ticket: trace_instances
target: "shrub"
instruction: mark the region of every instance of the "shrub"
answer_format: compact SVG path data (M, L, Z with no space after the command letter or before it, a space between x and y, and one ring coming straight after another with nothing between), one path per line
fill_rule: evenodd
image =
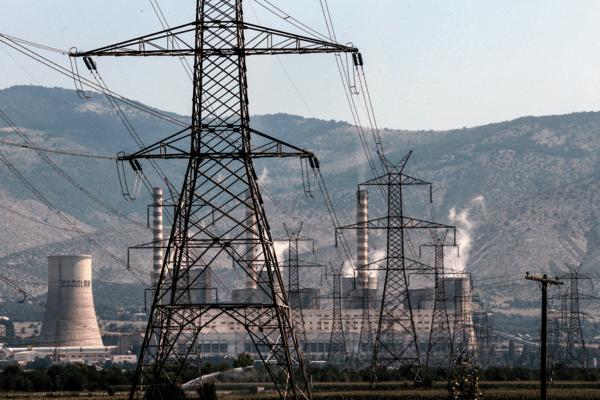
M199 399L202 400L217 400L218 396L217 397L216 387L214 382L204 382L198 390Z
M252 366L254 361L251 355L250 355L246 353L242 353L238 355L238 357L234 360L233 365L233 367L236 368L243 367Z
M116 392L114 387L113 386L109 386L107 390L107 394L110 396L114 396Z
M471 363L467 354L463 352L453 363L459 367L459 371L453 373L451 378L448 381L448 388L449 398L455 400L479 400L483 399L483 394L480 389L476 370L468 370Z

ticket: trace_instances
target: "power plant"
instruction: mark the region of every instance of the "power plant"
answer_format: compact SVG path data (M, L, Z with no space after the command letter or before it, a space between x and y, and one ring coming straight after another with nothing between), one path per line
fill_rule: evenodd
M144 285L151 298L144 306L145 330L125 334L99 323L93 296L92 255L48 255L47 301L33 300L45 309L39 336L20 337L11 318L0 316L5 342L0 351L0 362L25 364L42 360L55 364L84 363L108 368L106 362L138 364L128 379L132 383L129 398L168 399L193 386L181 380L194 375L194 384L202 382L199 394L204 399L203 357L251 355L252 359L240 356L236 361L264 367L260 372L271 379L270 390L282 399L312 399L314 365L325 368L325 380L339 372L346 379L367 382L371 391L398 371L409 375L416 388L433 387L432 372L450 380L470 362L481 369L500 361L497 338L514 345L541 351L542 376L546 366L547 285L563 283L527 275L527 279L542 283L543 305L541 344L496 330L476 292L470 273L456 259L453 265L445 258L445 249L471 248L454 227L435 218L448 211L448 204L435 208L433 184L405 172L412 150L394 161L383 146L364 74L362 55L352 42L338 42L326 2L320 2L329 35L320 34L278 9L273 14L306 33L301 35L256 25L244 19L242 0L197 0L193 22L171 28L161 19L164 30L84 52L72 47L67 53L72 71L62 72L74 80L78 96L89 100L87 88L102 92L138 146L133 150L123 147L115 158L36 148L0 109L0 116L29 145L6 144L33 150L89 198L127 222L138 225L153 241L128 247L127 262L91 237L106 233L83 231L31 185L0 151L0 161L68 227L42 224L78 234L127 272L133 272L129 249L149 250L135 278ZM346 207L343 214L336 211L322 174L317 150L308 150L256 130L250 114L247 56L329 54L335 58L371 176L357 168L356 189L335 185L339 202ZM190 120L168 115L116 94L106 86L92 57L178 57L192 82ZM146 224L121 213L67 176L44 152L116 160L120 187L126 201L136 200L142 187L151 194ZM570 292L558 295L562 309L549 312L555 326L551 334L551 353L568 367L588 367L583 320L587 314L580 309L579 300L597 298L580 293L580 285L593 279L578 272L582 265L569 267ZM307 200L320 196L331 221L304 224L305 214L285 207L265 186L266 180L254 164L283 158L299 160L301 180L284 180L284 185L301 188ZM122 108L123 103L177 126L176 133L164 131L144 144ZM318 237L320 256L326 263L304 261L301 244L311 242L314 259L315 243L302 228L329 232ZM285 235L276 237L266 215L271 206L283 212ZM361 125L357 103L366 112L375 146ZM0 274L0 281L31 299L17 282ZM0 42L23 46L35 44L0 34ZM77 60L82 59L92 78L81 76ZM279 256L278 241L287 243L287 258ZM161 169L160 164L175 161L188 165ZM343 173L354 173L355 154ZM564 238L579 256L587 252ZM149 180L159 178L166 191ZM395 143L414 144L404 136ZM456 192L444 187L442 197ZM39 50L62 51L45 46ZM134 233L136 243L144 234ZM51 67L62 73L58 63Z

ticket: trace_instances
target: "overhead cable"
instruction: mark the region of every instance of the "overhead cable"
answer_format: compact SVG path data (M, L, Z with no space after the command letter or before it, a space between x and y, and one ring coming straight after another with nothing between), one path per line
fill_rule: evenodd
M48 152L60 154L73 156L91 158L98 159L117 160L114 157L98 156L76 153L61 151L46 149L40 148L36 146L32 146L24 145L6 141L0 140L0 144L16 147L44 152Z
M53 228L69 232L78 232L72 229L64 228L41 221L23 214L11 209L11 208L0 205L0 209L7 211L16 215L22 218L27 219L33 222ZM86 234L91 235L99 235L120 234L133 232L133 229L128 231L120 232L85 232Z
M50 159L40 150L33 143L8 117L0 108L0 118L4 120L8 125L14 131L24 140L29 144L30 148L36 151L46 162L69 182L98 204L109 211L134 224L145 229L152 229L144 224L138 222L124 215L101 200L78 183Z
M275 6L267 0L254 0L256 3L267 10L291 25L312 36L317 36L323 39L331 39L315 30L311 28L299 21ZM262 2L267 3L269 6L262 4Z
M56 49L48 46L42 45L18 38L8 35L4 34L0 34L1 37L4 37L12 41L34 47L53 52L59 53L64 55L68 55L68 51Z
M48 200L15 168L6 156L0 152L0 159L5 165L28 189L44 204L76 232L87 240L91 244L97 248L102 252L117 262L127 267L131 274L137 279L140 279L130 270L130 266L123 260L106 249L79 228L68 218L62 213Z
M344 252L346 257L352 266L356 269L356 264L353 257L349 246L346 240L343 230L338 231L338 229L341 225L338 218L334 208L330 197L319 169L316 168L314 169L318 187L325 203L329 214L331 219L334 226L336 238L336 244L338 235L341 236L341 241ZM343 256L342 258L340 254L340 259L343 260Z
M97 83L83 77L66 68L63 67L14 41L0 33L0 43L4 44L42 64L71 79L77 78L84 82L88 86L102 92L102 87ZM180 120L169 116L150 107L120 95L117 93L109 91L111 95L120 101L144 112L179 126L184 127L188 127L190 124Z
M73 79L78 79L86 82L86 84L104 93L109 97L113 100L117 100L122 102L149 114L188 129L189 124L169 116L142 104L126 98L117 94L109 90L106 86L101 84L102 80L97 74L99 80L96 82L86 79L53 62L29 49L23 46L11 36L0 34L0 37L8 40L12 43L7 43L1 39L0 42L58 72ZM151 162L169 189L173 189L159 167L153 162ZM117 112L120 117L125 114ZM38 45L37 47L43 48L44 46ZM122 118L123 124L127 125ZM170 190L173 196L175 193ZM116 106L111 102L114 108ZM170 219L168 214L166 218Z

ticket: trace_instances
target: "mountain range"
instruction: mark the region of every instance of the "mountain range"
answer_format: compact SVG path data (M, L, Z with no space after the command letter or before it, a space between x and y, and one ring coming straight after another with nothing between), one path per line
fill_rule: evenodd
M405 193L404 214L457 226L457 248L446 249L447 265L454 270L465 269L473 278L473 288L488 309L501 312L536 307L540 291L524 278L526 272L562 277L569 273L566 264L582 264L581 272L592 277L600 256L600 228L598 224L600 168L600 112L585 112L554 116L525 117L510 121L448 131L409 131L383 128L380 132L386 158L395 163L412 150L404 173L433 183L433 213L429 203L429 191L409 188ZM0 175L1 225L0 273L16 282L33 295L43 295L48 255L92 253L95 281L147 286L152 256L144 251L130 251L131 271L101 249L127 260L127 248L152 241L151 231L146 227L148 205L152 202L149 192L143 187L136 202L124 201L114 160L78 157L54 153L45 153L50 160L97 200L93 200L33 151L0 143L0 151L45 200L82 231L89 233L92 243L75 232L7 169ZM0 108L39 148L108 157L139 149L108 100L97 93L89 100L81 100L73 90L32 86L16 86L0 91ZM284 114L252 116L251 127L290 144L313 151L320 161L320 170L341 226L356 222L356 185L373 178L355 126L339 121L326 121ZM301 258L321 263L341 264L334 246L334 228L313 175L303 181L299 160L271 159L255 162L261 185L269 190L263 193L273 237L285 236L284 224L295 228L303 221L302 233L315 239L315 248L302 248ZM181 129L123 104L121 108L142 142L147 145ZM379 189L369 187L370 218L385 216L387 206ZM179 186L184 165L180 162L163 162L159 166L175 187ZM240 276L226 266L219 266L223 283L232 288L244 286ZM302 285L309 287L321 285L323 270L303 271ZM0 141L23 144L23 139L6 125L0 125ZM372 233L372 260L384 253L385 245L383 235ZM152 185L163 186L157 174L148 163L141 163ZM412 256L417 256L419 242L426 240L427 232L413 234ZM5 289L4 300L13 302L20 294ZM598 295L588 282L582 282L582 292ZM351 249L355 249L354 232L345 233ZM285 257L285 244L277 242L278 258ZM188 116L165 113L181 121L190 121ZM423 254L423 262L431 262L431 255ZM134 175L126 169L131 184ZM588 304L590 314L597 307ZM426 278L420 284L431 285Z

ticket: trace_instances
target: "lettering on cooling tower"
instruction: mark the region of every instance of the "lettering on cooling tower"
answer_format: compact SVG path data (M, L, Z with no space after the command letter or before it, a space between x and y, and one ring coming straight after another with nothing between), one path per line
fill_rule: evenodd
M61 283L61 287L85 287L83 288L91 287L91 281L89 280L62 280Z

